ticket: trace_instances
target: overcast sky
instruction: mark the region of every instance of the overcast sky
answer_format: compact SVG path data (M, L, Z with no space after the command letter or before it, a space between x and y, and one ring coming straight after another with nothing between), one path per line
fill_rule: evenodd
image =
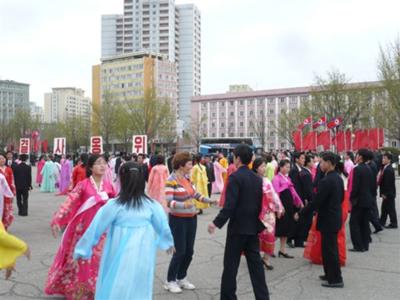
M230 84L243 83L248 84L254 89L263 89L311 85L316 74L322 75L333 68L339 69L353 81L377 80L376 62L379 55L379 46L394 40L400 33L400 0L199 0L177 0L176 3L194 3L200 8L202 16L202 94L225 92ZM74 86L82 88L91 96L91 66L99 63L101 48L101 14L123 13L123 0L0 0L0 78L30 83L30 100L43 105L43 94L50 91L51 87Z

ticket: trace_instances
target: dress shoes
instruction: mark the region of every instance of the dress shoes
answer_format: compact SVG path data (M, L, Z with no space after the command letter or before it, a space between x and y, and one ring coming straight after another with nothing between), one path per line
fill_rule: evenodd
M367 250L363 249L359 249L351 248L353 249L349 249L348 251L353 252L364 252Z
M372 233L376 234L382 231L383 231L383 227L381 227L377 229Z
M321 275L320 274L319 279L323 281L327 281L327 279L326 275Z
M342 282L336 283L332 283L324 282L320 285L324 287L335 288L342 288L344 287L344 283Z
M399 227L397 226L392 224L388 224L390 225L384 227L387 229L396 229Z

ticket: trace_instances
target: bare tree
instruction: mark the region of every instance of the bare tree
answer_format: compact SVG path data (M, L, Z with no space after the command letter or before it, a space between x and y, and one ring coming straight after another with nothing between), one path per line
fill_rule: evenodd
M189 139L190 143L196 147L197 152L200 147L201 141L204 136L205 131L204 128L204 124L206 124L207 118L205 115L201 116L199 111L199 113L194 116L192 116L192 120L188 132L186 132L186 136L185 138Z
M378 112L383 113L382 125L387 131L389 138L400 140L400 39L399 37L393 42L388 44L386 48L380 47L380 57L378 63L378 75L382 82L385 94L384 96L387 100L383 105L379 105Z

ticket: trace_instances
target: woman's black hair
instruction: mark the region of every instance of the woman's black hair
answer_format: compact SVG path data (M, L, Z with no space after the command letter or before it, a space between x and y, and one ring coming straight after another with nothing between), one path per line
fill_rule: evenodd
M200 154L195 154L193 158L193 164L200 164L202 157Z
M103 158L103 159L105 158L101 155L95 154L91 154L93 155L90 155L87 161L86 170L86 176L89 177L92 175L92 169L95 163L99 158Z
M281 168L285 166L286 164L290 164L290 161L288 159L284 159L280 161L276 170L276 174L278 174L280 172Z
M265 162L264 158L260 157L256 158L253 162L252 169L255 173L257 173L257 169L264 163L265 163Z
M165 157L163 155L159 154L160 155L156 155L156 163L155 163L156 165L165 164Z
M127 162L120 166L119 172L119 176L121 185L121 189L118 197L116 201L122 205L126 205L129 207L137 208L141 206L144 198L151 200L145 193L145 178L142 166L135 162Z
M338 161L340 162L337 162L335 169L339 174L343 174L346 177L348 177L348 173L346 171L344 167L344 163L342 161Z

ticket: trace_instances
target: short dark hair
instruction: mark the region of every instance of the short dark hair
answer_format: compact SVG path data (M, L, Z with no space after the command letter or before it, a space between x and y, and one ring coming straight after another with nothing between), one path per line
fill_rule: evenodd
M28 155L26 154L21 154L19 157L20 160L24 162L28 159Z
M272 162L272 155L266 155L266 162L268 163Z
M181 167L185 166L187 162L192 161L192 158L189 152L181 152L175 154L173 159L172 161L172 165L174 170L178 170Z
M80 159L82 166L86 167L86 166L88 163L89 155L87 153L83 153L80 155Z
M387 152L382 155L392 162L393 158L393 155L390 153Z
M332 152L325 152L322 156L322 160L332 162L330 163L334 166L336 166L339 161L339 156Z
M279 163L277 168L276 170L276 174L279 173L281 168L288 164L290 164L290 161L287 159L282 159Z
M141 206L143 199L147 199L152 200L145 193L145 184L146 186L145 176L143 171L143 167L136 162L129 161L125 163L120 167L118 172L121 184L121 189L118 198L116 199L117 203L130 207L137 208Z
M300 155L305 155L305 153L303 152L299 152L297 151L293 153L293 156L294 160L298 159L302 156Z
M239 157L242 163L242 164L247 165L250 163L253 155L253 151L248 145L244 144L240 144L235 148L233 152L235 157Z
M252 170L256 173L257 173L257 169L264 163L265 163L265 162L264 158L260 157L259 157L255 159L252 166Z
M88 159L86 167L86 176L89 177L92 175L92 169L96 161L100 158L105 158L101 155L95 154L91 154Z
M354 160L354 155L352 151L347 151L346 153L350 158L353 162Z
M368 161L370 156L369 151L368 149L362 148L363 149L359 149L357 153L358 155L362 157L363 162L364 162Z
M305 158L305 163L304 164L305 166L312 161L313 157L312 155L306 155Z

